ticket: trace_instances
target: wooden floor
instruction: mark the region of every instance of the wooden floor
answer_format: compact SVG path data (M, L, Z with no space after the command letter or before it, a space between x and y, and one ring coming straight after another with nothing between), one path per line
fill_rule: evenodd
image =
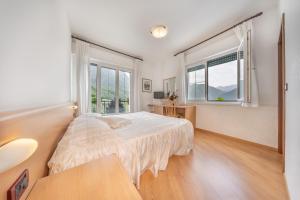
M281 172L281 155L274 151L263 149L254 145L241 143L215 134L197 132L196 130L195 135L193 152L187 156L175 156L171 157L166 171L161 171L156 178L148 171L142 175L141 180L140 195L146 200L152 199L161 200L167 200L186 199L191 200L195 199L200 200L228 200L242 199L257 200L283 200L288 199L283 175Z

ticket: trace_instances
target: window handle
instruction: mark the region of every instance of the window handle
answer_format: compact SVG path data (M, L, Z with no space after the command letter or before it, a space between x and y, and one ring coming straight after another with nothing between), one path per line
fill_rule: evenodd
M285 91L288 91L288 83L285 83L284 88Z

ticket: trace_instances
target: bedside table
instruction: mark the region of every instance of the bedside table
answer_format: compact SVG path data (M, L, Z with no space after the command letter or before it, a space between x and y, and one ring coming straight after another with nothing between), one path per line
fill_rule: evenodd
M26 199L29 200L98 200L102 199L109 200L140 200L142 199L132 182L130 180L126 172L117 157L113 156L109 156L82 165L65 171L64 172L52 175L39 179Z

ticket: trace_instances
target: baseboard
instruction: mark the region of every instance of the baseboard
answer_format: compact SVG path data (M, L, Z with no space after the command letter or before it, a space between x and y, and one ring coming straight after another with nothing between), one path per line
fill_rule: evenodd
M276 148L261 144L246 140L230 136L227 135L223 133L219 133L211 131L205 129L195 128L195 130L202 132L204 132L217 135L221 137L226 138L232 140L234 140L241 143L253 145L258 147L261 148L272 151L278 152L278 149Z

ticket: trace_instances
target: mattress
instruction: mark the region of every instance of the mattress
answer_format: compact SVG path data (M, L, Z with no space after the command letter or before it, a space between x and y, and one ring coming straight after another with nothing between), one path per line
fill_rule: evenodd
M165 170L167 166L169 157L173 155L187 155L193 149L193 144L194 130L192 124L188 120L164 116L146 112L136 112L138 113L122 114L117 116L131 122L126 125L119 128L113 129L107 126L99 117L99 115L89 114L83 115L77 118L69 125L68 129L58 145L54 153L48 163L50 175L61 172L65 170L102 157L114 154L120 159L129 176L134 183L139 187L140 177L148 168L157 177L159 170Z

